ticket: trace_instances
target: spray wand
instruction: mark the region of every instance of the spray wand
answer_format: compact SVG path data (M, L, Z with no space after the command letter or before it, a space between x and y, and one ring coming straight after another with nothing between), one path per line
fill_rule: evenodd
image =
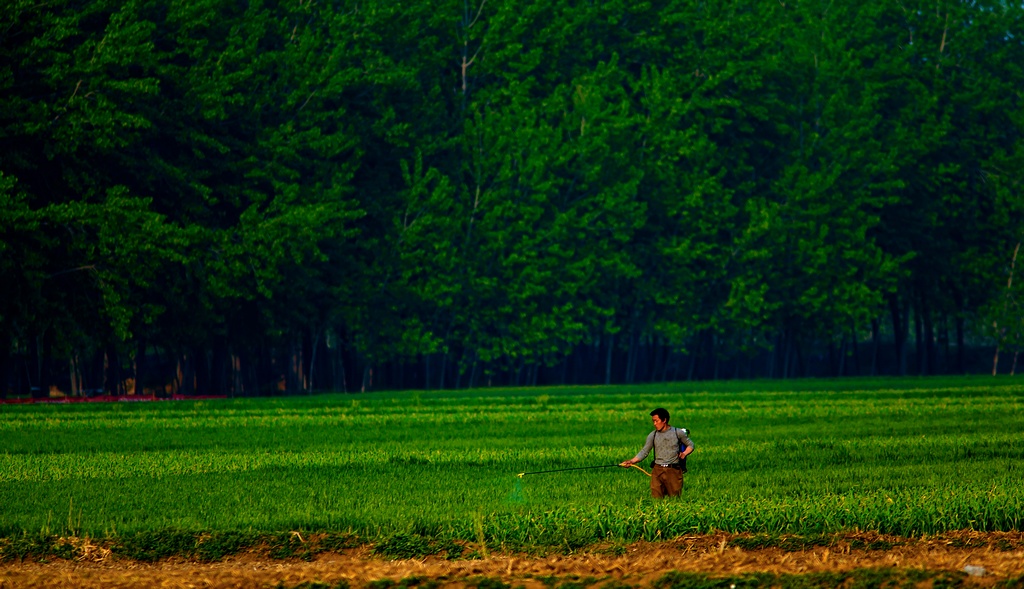
M556 469L537 471L525 472L517 474L517 478L522 478L527 475L551 473L583 470L598 469L614 467L619 467L621 464L611 464L609 465L602 465ZM639 470L648 476L652 476L650 473L635 464L630 466Z

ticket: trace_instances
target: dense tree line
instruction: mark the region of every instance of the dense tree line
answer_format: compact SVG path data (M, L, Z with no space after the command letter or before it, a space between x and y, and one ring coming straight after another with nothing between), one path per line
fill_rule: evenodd
M416 2L62 0L46 3L11 0L0 11L0 395L147 388L251 395L277 391L646 381L671 379L961 372L991 366L993 347L1014 358L1022 337L1017 250L1023 232L1024 9L999 1L864 2L427 0ZM969 355L987 341L984 361Z

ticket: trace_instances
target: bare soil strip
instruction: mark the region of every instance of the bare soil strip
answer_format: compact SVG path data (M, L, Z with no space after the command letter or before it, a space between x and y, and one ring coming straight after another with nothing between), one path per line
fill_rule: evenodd
M157 587L190 588L307 587L317 583L335 587L343 583L355 589L386 578L397 582L414 577L419 581L404 584L409 587L431 582L440 587L476 587L483 577L530 589L547 589L567 580L582 580L584 585L598 587L611 582L645 588L672 571L699 573L717 577L736 577L760 572L781 575L848 572L863 569L910 569L951 572L964 577L964 585L982 587L1001 585L1024 586L1024 532L988 533L964 532L912 539L867 534L845 535L824 546L743 548L745 536L723 534L687 537L664 542L598 546L578 553L537 555L493 553L482 559L448 561L438 557L404 560L387 560L373 555L369 547L322 554L309 562L296 559L278 561L256 553L240 554L212 564L171 559L156 563L141 563L112 557L108 551L98 550L76 561L28 562L0 562L0 585L2 589L28 587L51 588L118 588Z

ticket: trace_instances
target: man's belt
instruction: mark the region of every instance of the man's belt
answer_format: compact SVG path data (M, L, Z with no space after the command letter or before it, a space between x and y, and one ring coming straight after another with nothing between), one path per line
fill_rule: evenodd
M684 473L688 472L687 471L686 464L686 458L678 462L666 465L659 464L655 463L652 464L652 467L672 468L680 470Z

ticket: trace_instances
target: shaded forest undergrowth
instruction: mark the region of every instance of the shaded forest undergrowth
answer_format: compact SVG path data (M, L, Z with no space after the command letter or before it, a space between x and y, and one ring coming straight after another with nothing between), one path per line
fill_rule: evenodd
M216 562L243 554L261 558L282 560L295 559L310 561L324 554L348 554L355 550L371 558L396 561L412 559L481 560L497 554L543 558L552 556L587 555L622 556L642 545L672 545L683 551L736 549L746 551L774 550L789 554L824 548L835 554L867 553L897 549L981 549L989 552L1024 553L1024 532L992 532L956 531L914 538L861 531L803 535L793 534L738 533L697 534L658 542L625 542L612 540L583 545L561 544L488 546L485 542L475 542L409 533L399 533L373 542L347 532L305 532L297 531L270 533L236 531L200 532L165 530L99 538L53 535L23 535L0 538L0 562L27 561L46 563L56 559L94 562L107 561L157 562L168 558L203 563Z

